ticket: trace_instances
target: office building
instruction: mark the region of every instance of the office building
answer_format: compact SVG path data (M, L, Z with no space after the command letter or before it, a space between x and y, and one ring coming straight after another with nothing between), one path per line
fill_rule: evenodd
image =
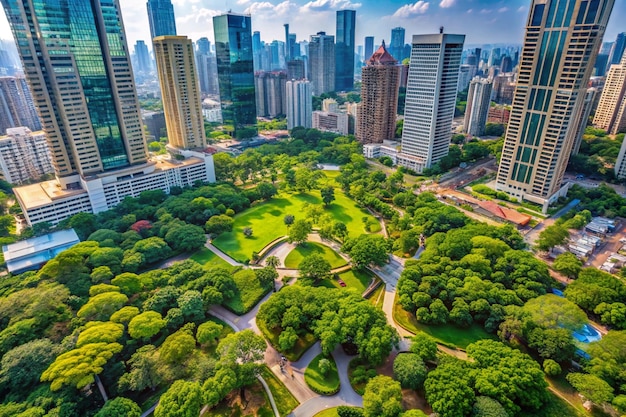
M286 97L286 90L287 74L283 71L279 72L259 72L255 73L256 104L257 112L257 116L262 117L275 118L286 114L286 107L285 103Z
M222 105L222 113L223 123L231 127L236 134L242 130L247 137L254 129L256 133L256 102L254 80L254 73L251 25L251 16L229 13L213 18L220 97Z
M20 274L27 271L38 269L54 258L59 254L81 242L74 229L56 231L49 234L28 239L18 242L2 246L3 256L7 266L8 271L13 274Z
M291 80L298 80L306 78L305 69L305 62L302 59L287 61L287 78Z
M619 64L622 60L622 58L626 49L626 32L618 33L616 40L613 44L610 52L608 66Z
M7 129L7 136L0 136L0 168L4 180L12 184L19 184L31 180L37 180L45 175L55 173L52 164L52 160L44 132L31 132L27 127L20 127Z
M147 138L148 142L155 141L159 141L161 137L167 137L167 130L166 126L165 115L163 111L142 111L142 119L143 123L147 130Z
M402 153L412 157L410 167L418 172L431 167L448 154L452 132L452 122L454 117L460 64L465 36L439 33L430 35L413 35L406 97L404 127L402 141Z
M594 118L593 123L594 127L607 131L611 136L622 132L626 132L626 55L623 56L622 62L616 65L612 65L607 75L606 80Z
M404 55L405 39L405 29L401 27L397 27L392 29L391 34L391 40L389 50L390 54L399 62L402 62L405 57Z
M576 130L583 110L586 93L596 57L614 4L614 0L601 0L590 2L583 0L562 1L558 0L533 0L530 8L523 49L521 54L517 84L496 183L496 190L507 192L515 197L542 205L544 211L560 197L566 195L569 185L563 185L563 178L575 139ZM578 11L576 13L565 13L566 9Z
M401 72L401 67L397 65L397 60L391 56L387 50L383 41L382 45L369 59L366 66L362 68L362 82L361 93L362 99L358 109L358 123L356 131L356 139L363 144L376 143L381 143L386 140L395 138L398 96Z
M458 92L466 91L468 89L470 82L476 74L476 67L464 64L460 66L459 71L459 77L458 84L457 88Z
M336 133L343 135L347 135L349 132L349 115L345 113L335 112L313 111L312 127L319 130Z
M507 125L510 118L510 108L502 105L497 105L489 108L487 122L490 123L500 124Z
M201 38L196 42L197 48L195 55L197 69L201 92L206 95L218 95L219 93L216 59L214 54L210 51L211 47L210 41L206 38Z
M622 144L615 166L615 174L616 178L621 179L626 178L626 139Z
M60 14L50 14L49 5L33 1L15 2L2 0L15 38L22 40L21 57L28 83L35 93L34 101L42 120L52 156L56 180L15 188L15 195L29 224L47 221L54 224L78 212L100 212L112 208L127 196L136 196L144 190L162 189L168 193L172 186L192 185L194 181L215 181L212 156L204 154L180 154L187 160L168 162L148 162L146 145L138 101L131 68L129 51L118 2L91 0L73 2Z
M138 40L135 45L134 51L135 53L136 67L133 68L138 72L149 73L151 70L151 60L149 52L147 46L143 40Z
M17 127L25 126L33 131L37 131L41 130L42 126L34 104L33 98L26 80L23 76L13 77L5 76L7 77L0 77L0 135L4 134L7 129Z
M324 32L320 32L310 37L308 59L309 57L309 66L308 77L311 82L313 94L317 96L326 93L335 91L335 46L334 37L328 35Z
M312 103L312 87L310 82L305 80L293 80L286 83L286 102L287 106L286 111L288 129L292 129L299 126L307 128L312 128L312 114L313 110Z
M339 106L336 100L331 98L327 98L322 101L322 111L327 112L338 112Z
M479 77L475 77L470 83L468 92L466 109L463 128L464 132L472 136L483 136L491 102L492 82L488 79L483 79Z
M154 52L160 83L168 136L169 145L179 149L201 149L206 147L206 136L201 104L202 101L192 43L186 36L159 36L153 39Z
M500 66L500 73L509 73L513 71L513 61L511 57L507 56L506 56L502 58Z
M577 122L577 125L574 137L575 137L574 143L572 149L571 155L575 155L579 153L580 147L587 127L589 123L589 118L595 103L598 90L594 88L589 88L586 93L582 111L581 112L581 116Z
M352 10L340 10L336 12L336 30L335 63L336 67L335 74L335 91L349 91L353 89L354 85L355 59L355 39L356 11Z
M174 10L171 0L148 0L147 4L147 8L151 37L154 38L158 36L173 36L177 35Z
M514 74L511 73L507 74L500 74L493 79L492 100L499 104L510 104L513 102L513 98L515 91L516 85L515 78Z
M265 48L261 40L259 31L255 31L252 38L253 54L253 67L255 72L266 69L262 65L263 58L262 57ZM268 65L267 70L270 70Z
M374 50L374 37L371 36L365 37L364 59L365 63L366 62L370 59L373 54Z

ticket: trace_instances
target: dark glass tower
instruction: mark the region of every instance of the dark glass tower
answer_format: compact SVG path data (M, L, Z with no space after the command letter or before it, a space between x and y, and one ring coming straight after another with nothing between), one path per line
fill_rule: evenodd
M365 37L364 59L365 63L366 62L370 59L373 54L374 50L373 51L374 45L374 37L371 36Z
M223 120L224 126L230 126L238 137L248 137L256 133L256 111L251 20L250 15L229 14L213 17L219 86Z
M150 29L152 39L158 36L177 35L173 5L170 0L148 0L147 7Z
M391 41L389 51L394 58L400 62L403 60L405 41L405 29L401 27L397 27L392 29L391 36Z
M355 48L355 39L356 11L352 10L341 10L336 12L336 30L335 63L336 67L335 74L335 89L338 91L347 91L352 90L354 86Z
M17 42L25 73L48 138L56 174L64 188L79 187L78 173L84 177L105 171L145 162L147 155L142 123L131 67L129 54L118 0L56 0L43 2L35 0L1 0Z

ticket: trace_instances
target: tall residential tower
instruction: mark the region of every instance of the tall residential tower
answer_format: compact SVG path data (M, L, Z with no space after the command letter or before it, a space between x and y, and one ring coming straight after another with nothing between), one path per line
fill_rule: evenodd
M318 96L324 93L335 91L335 46L334 37L328 35L324 32L320 32L310 37L308 58L309 66L308 77L312 84L313 94Z
M292 129L299 126L307 128L312 128L312 99L311 82L304 80L297 81L293 80L286 83L286 113L288 125L288 129Z
M171 0L148 0L147 5L147 9L151 35L152 38L159 36L177 35L174 11Z
M479 77L475 77L470 83L468 93L466 111L464 121L463 130L470 135L475 136L481 136L483 135L486 124L491 102L492 82L488 79L483 79Z
M356 10L340 10L336 12L336 30L335 63L336 67L335 76L335 90L340 91L349 91L353 89L354 85L355 47Z
M626 53L620 64L612 65L608 73L606 80L594 118L593 123L594 127L605 130L611 135L620 133L626 130Z
M568 187L562 184L564 175L575 140L578 121L582 114L589 81L594 69L594 64L615 0L533 0L529 13L524 44L519 65L519 75L496 184L496 189L526 200L542 205L544 210L559 197L566 195Z

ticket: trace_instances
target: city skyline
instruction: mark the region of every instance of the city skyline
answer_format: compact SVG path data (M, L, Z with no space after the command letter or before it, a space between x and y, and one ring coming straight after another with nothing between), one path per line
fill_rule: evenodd
M356 45L362 45L366 36L374 36L376 46L384 40L389 45L392 27L406 27L407 39L414 34L436 33L443 24L447 33L461 33L467 35L466 46L477 44L522 44L525 25L530 0L442 0L409 2L394 0L387 2L336 0L314 0L261 1L241 0L227 2L220 8L208 0L173 0L177 26L183 29L180 34L190 37L193 41L206 36L213 43L212 18L229 10L238 13L252 13L252 30L261 32L263 41L284 40L284 28L276 23L276 19L291 25L290 33L296 33L298 41L308 40L309 36L320 31L335 35L335 14L337 10L352 9L357 10L356 35ZM128 42L131 46L138 40L150 41L150 30L145 0L119 0L125 22L134 22L126 25ZM626 17L626 2L617 2L606 32L606 41L614 41L618 33L624 31L622 23ZM0 13L0 39L13 39L3 9ZM476 24L476 19L483 19L486 24Z

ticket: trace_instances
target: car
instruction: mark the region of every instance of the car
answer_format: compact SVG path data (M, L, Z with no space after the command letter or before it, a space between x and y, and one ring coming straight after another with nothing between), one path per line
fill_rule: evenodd
M337 280L340 286L342 287L346 287L347 285L343 280L339 279Z

